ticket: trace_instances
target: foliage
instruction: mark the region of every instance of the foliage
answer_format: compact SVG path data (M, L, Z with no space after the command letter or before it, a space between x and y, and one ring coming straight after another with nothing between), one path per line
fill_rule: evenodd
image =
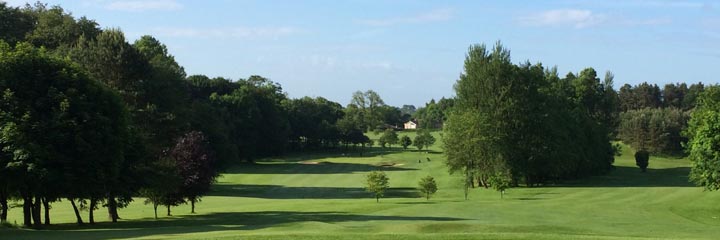
M196 131L192 131L179 138L170 153L170 157L174 158L179 177L183 180L180 188L179 195L187 199L192 204L191 212L195 213L195 204L203 195L209 191L211 186L215 181L219 173L217 171L215 155L212 151L206 138L201 132Z
M373 171L366 175L365 184L365 190L368 192L373 194L376 199L376 202L379 202L379 198L383 197L385 192L389 187L389 179L385 173L381 171Z
M372 90L368 90L365 92L358 91L352 94L351 102L347 108L351 111L346 111L346 115L354 119L358 126L363 132L369 130L379 128L383 128L383 116L380 109L385 105L384 101L381 98L378 93Z
M647 108L674 108L686 111L693 109L696 104L696 100L699 95L704 89L704 85L701 83L691 84L688 88L687 83L667 84L661 89L657 85L644 82L634 86L626 84L621 87L618 94L620 111L624 112L634 110L639 110Z
M290 148L299 150L312 149L331 148L337 146L340 139L340 134L336 124L344 115L343 108L339 103L333 102L321 97L313 98L305 97L298 99L291 99L285 103L288 114L288 119L291 131L290 138Z
M649 157L650 155L648 151L644 150L640 150L636 152L634 156L635 157L636 165L640 168L642 172L646 172L647 168L649 164Z
M530 186L553 180L574 178L607 172L611 168L613 152L609 137L616 122L617 114L615 108L616 98L612 85L612 74L608 73L602 82L592 68L585 69L578 75L570 73L563 79L559 78L556 69L544 69L541 64L532 65L528 63L517 65L511 63L509 51L498 44L492 49L487 49L484 44L470 46L465 63L465 70L455 86L457 96L453 110L445 124L443 141L450 173L461 172L466 178L465 185L472 187L475 180L484 185L501 171L507 171L513 185L521 181Z
M430 176L426 176L420 180L418 184L420 193L425 196L428 201L430 197L437 192L438 188L434 178Z
M433 99L424 106L418 109L414 112L413 117L418 120L419 128L428 129L441 129L443 126L451 110L455 103L455 100L452 98L442 98L437 102Z
M499 192L500 192L502 199L505 192L505 190L511 187L512 181L510 173L507 169L502 170L498 171L489 177L488 181L492 188Z
M427 149L434 144L436 140L434 136L433 137L429 130L420 130L412 142L412 144L418 148L418 150Z
M620 114L620 125L618 130L619 134L618 136L622 141L636 149L643 149L652 153L677 154L682 152L682 145L688 140L681 135L683 128L687 125L688 115L681 110L676 108L646 108L644 109L627 111Z
M386 129L382 134L378 140L378 144L382 147L384 148L387 143L391 148L393 144L397 144L399 141L397 133L392 129Z
M689 140L686 146L692 166L690 174L690 180L699 186L703 187L707 190L714 191L720 189L720 150L716 147L720 145L720 138L717 137L720 132L720 87L716 86L712 86L705 89L698 99L697 106L691 115L687 129L685 133Z
M402 149L407 149L408 147L412 145L412 141L409 136L405 135L403 135L400 139L400 145L404 148Z
M125 109L116 93L89 78L72 63L49 56L45 51L33 47L26 43L20 43L13 49L0 40L0 91L3 95L0 104L0 127L2 151L0 185L10 187L5 191L24 200L24 226L40 226L40 202L48 208L47 202L63 197L91 199L93 203L117 190L115 183L121 176L119 170L124 163L124 140L127 136L127 122ZM50 217L46 215L46 223Z

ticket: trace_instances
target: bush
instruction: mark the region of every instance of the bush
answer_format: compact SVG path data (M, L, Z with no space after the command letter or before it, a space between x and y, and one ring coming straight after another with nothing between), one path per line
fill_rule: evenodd
M646 172L646 170L649 164L649 152L645 150L641 150L635 153L636 165L640 168L642 172Z

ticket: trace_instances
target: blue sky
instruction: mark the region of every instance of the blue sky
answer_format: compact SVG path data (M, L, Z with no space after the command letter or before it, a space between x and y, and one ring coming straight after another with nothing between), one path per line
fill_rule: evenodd
M690 82L717 83L720 69L720 1L607 1L414 1L404 0L382 1L274 1L215 0L211 1L156 0L76 0L72 1L46 1L52 4L58 4L77 17L84 16L97 21L103 28L120 27L131 41L143 35L152 35L164 43L189 74L201 74L237 79L259 74L281 84L291 97L322 96L345 105L354 91L372 89L378 92L388 104L398 106L405 104L423 105L432 98L453 97L453 85L462 71L464 56L468 46L475 43L492 44L499 40L512 51L513 62L541 62L546 66L557 66L563 75L569 71L577 72L586 67L594 67L601 75L610 69L615 75L615 88L625 83L635 84L645 81L653 83ZM10 5L21 5L25 1L9 0Z

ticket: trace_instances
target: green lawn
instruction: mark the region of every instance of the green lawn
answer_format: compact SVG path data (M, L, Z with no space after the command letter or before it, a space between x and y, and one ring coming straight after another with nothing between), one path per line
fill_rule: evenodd
M173 216L154 220L151 206L143 205L139 198L129 208L121 210L122 221L116 224L106 223L79 227L74 224L70 204L66 201L55 203L52 210L54 225L47 230L0 229L0 239L112 239L129 238L152 239L162 238L279 239L328 239L351 238L376 239L643 239L717 239L720 235L720 193L705 192L687 182L688 162L683 159L651 158L648 173L641 173L635 165L627 146L623 156L616 159L616 170L609 175L569 182L559 186L509 189L503 200L494 190L473 189L468 200L464 200L460 179L448 175L439 148L434 146L431 153L395 149L381 154L378 148L362 157L357 154L294 155L229 169L219 180L213 191L197 206L198 214L189 214L189 205L173 208ZM383 169L389 174L392 190L379 203L362 189L362 180L367 171ZM427 175L435 176L440 190L429 202L420 197L415 188L419 179ZM21 221L21 208L12 208L9 222ZM102 208L97 214L106 222Z

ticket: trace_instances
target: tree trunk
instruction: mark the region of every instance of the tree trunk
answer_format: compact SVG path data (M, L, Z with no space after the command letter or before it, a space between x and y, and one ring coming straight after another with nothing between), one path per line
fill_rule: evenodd
M108 204L107 206L109 218L113 223L116 223L119 218L117 210L117 202L114 196L110 196L109 198L108 196Z
M153 203L154 213L155 219L158 219L157 213L158 205L159 204Z
M196 201L194 197L192 200L191 198L191 213L194 214L195 214L195 205Z
M165 206L167 207L167 216L172 216L171 213L171 206L169 205Z
M92 198L90 199L89 214L89 222L90 224L94 224L95 223L94 218L94 212L97 202L94 198Z
M50 211L51 207L47 198L43 198L42 201L42 202L44 209L45 222L43 223L46 225L50 225Z
M3 190L1 191L0 192L0 223L4 223L7 222L8 206L7 195L5 191Z
M83 221L78 208L76 204L75 203L74 199L67 199L70 201L74 211L76 218L77 225L78 224L83 224Z
M37 228L39 228L42 224L41 214L42 202L40 197L35 197L35 201L32 204L32 219L34 223L33 226Z
M32 227L32 197L27 194L23 194L23 212L24 224L22 224L26 227Z
M376 203L379 203L379 196L376 195Z

